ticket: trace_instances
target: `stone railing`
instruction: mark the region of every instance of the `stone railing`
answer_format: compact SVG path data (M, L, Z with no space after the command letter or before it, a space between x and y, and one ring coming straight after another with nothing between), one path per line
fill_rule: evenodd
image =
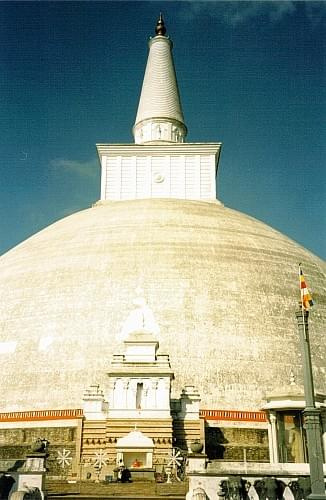
M188 472L189 490L185 500L305 500L311 492L308 464L293 464L239 463L213 462L204 464L204 459L198 456L189 456Z
M202 477L198 478L190 477L189 486L189 491L185 500L305 500L311 492L310 481L310 477L288 478L280 478L271 476L261 477L246 477L229 475L228 477Z

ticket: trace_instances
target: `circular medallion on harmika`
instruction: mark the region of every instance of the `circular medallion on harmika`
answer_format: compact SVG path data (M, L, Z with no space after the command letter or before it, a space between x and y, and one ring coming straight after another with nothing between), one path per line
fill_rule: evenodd
M158 183L162 183L165 179L164 175L159 172L155 172L153 175L153 178L154 182Z

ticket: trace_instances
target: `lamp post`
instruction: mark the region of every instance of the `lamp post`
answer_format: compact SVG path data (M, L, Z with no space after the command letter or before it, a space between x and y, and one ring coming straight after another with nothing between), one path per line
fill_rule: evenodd
M302 355L305 402L305 408L303 412L307 439L308 453L310 470L311 486L311 493L308 498L311 500L326 500L325 487L323 468L323 456L321 442L320 417L320 410L315 406L314 388L312 372L312 368L309 339L308 322L309 312L302 307L296 314L298 325Z

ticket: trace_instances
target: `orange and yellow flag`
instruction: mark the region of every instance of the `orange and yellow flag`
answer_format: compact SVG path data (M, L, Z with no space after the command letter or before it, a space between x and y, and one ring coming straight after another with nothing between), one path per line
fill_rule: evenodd
M307 310L312 306L314 305L312 298L308 289L306 283L301 267L301 265L299 265L299 275L300 285L301 299L302 309L303 307L306 311Z

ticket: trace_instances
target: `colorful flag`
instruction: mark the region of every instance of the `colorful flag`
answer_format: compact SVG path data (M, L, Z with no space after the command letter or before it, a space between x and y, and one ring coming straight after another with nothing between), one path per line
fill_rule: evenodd
M313 307L314 303L307 287L300 264L299 266L299 276L300 284L301 300L302 307L303 309L308 310L312 305Z

